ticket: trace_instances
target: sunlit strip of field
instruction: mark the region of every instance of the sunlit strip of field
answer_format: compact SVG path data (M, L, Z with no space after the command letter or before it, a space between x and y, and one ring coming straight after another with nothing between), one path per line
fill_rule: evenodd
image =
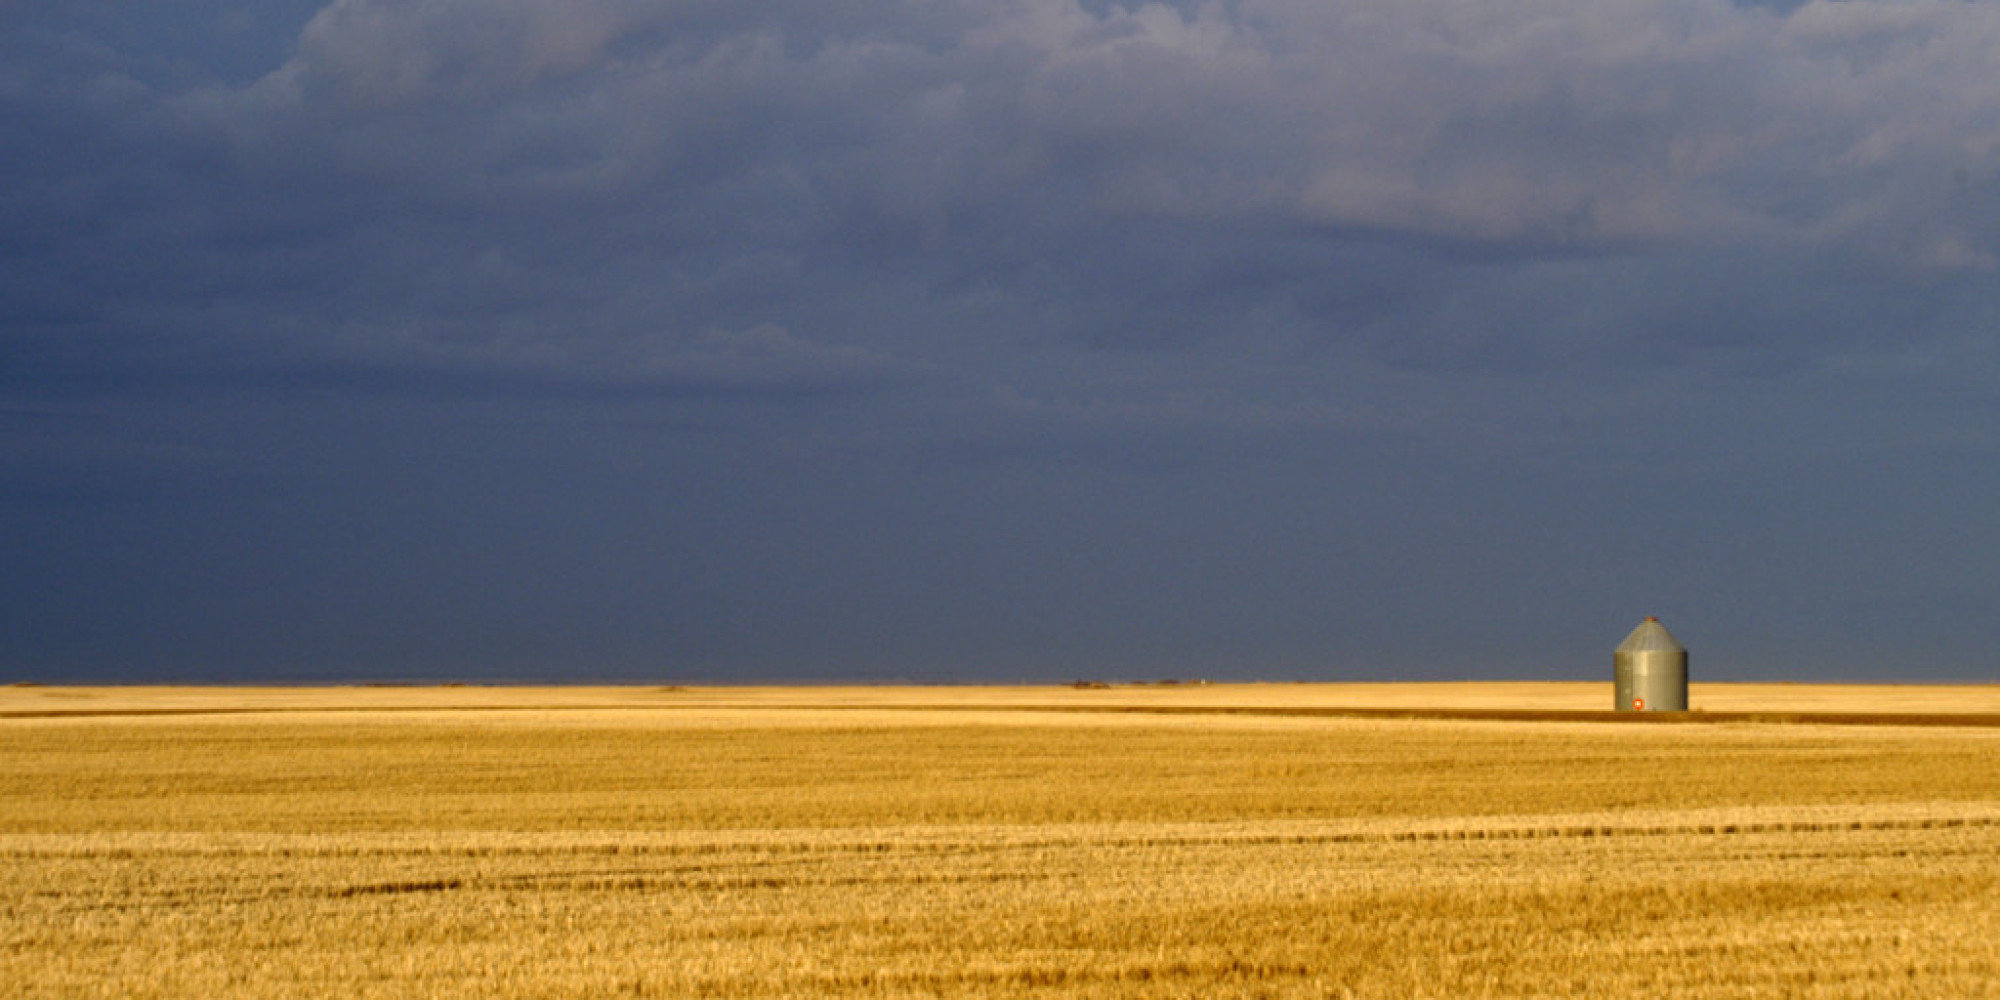
M1326 710L1370 709L1598 712L1612 708L1609 680L1601 682L1529 682L1212 684L1186 681L1048 686L906 686L730 687L661 685L561 686L102 687L20 685L0 687L0 718L42 715L290 711L599 709L624 710L653 707L722 706L740 707L955 708L1090 710L1122 708ZM2000 715L2000 684L1942 685L1698 683L1691 685L1690 706L1699 712L1948 715Z
M525 697L504 711L313 701L255 714L0 717L0 979L10 995L59 997L1134 996L1983 996L2000 992L2000 730L1978 727L1768 725L1670 726L1038 711L966 701L932 712L908 702L816 708L800 690L771 704L556 705Z

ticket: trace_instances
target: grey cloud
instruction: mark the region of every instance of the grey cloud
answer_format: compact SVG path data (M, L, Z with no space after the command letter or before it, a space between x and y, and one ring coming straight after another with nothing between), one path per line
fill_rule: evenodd
M391 5L354 1L328 7L304 32L297 57L262 86L320 92L380 114L429 101L441 106L401 126L425 130L423 143L393 142L395 120L364 122L377 154L432 153L441 142L465 175L490 178L531 157L538 123L564 123L544 137L590 167L546 178L594 176L612 189L706 181L696 169L821 186L919 217L979 206L1028 185L1085 183L1086 209L1208 217L1272 213L1314 223L1466 240L1592 246L1684 240L1867 241L1886 223L1911 234L1915 254L1940 267L1983 263L1990 234L1955 230L1944 180L1957 168L1983 169L2000 139L1990 72L2000 13L1979 4L1810 3L1783 16L1712 0L1641 0L1595 5L1556 0L1494 8L1426 0L1399 4L1283 2L1087 8L1060 1L955 6L914 25L878 6L848 5L817 14L758 4L732 10L647 3Z
M1920 336L1934 316L1919 307L1824 309L1812 332L1752 303L1768 283L1799 299L1821 288L1885 288L1894 301L1953 296L1950 276L1988 269L2000 244L2000 106L1991 69L2000 9L1978 4L1854 2L1750 7L1714 0L1338 3L1077 4L1060 0L925 5L594 2L418 3L340 0L303 23L291 55L259 81L172 84L122 73L119 52L81 42L6 76L11 140L0 140L10 197L11 296L48 345L82 327L141 356L228 349L297 362L497 371L540 364L562 379L602 366L631 377L666 337L686 347L711 331L785 330L801 346L787 371L972 369L999 343L1128 351L1223 341L1279 359L1316 341L1353 340L1393 366L1545 370L1633 357L1779 370L1804 363L1802 343L1863 343L1869 323ZM654 369L758 381L700 351Z
M466 102L493 98L587 66L601 55L605 45L637 19L640 5L597 2L556 5L529 0L506 2L463 2L387 3L376 0L336 0L311 19L299 36L298 54L263 83L266 88L297 89L307 99L322 96L354 110L377 110L427 100Z

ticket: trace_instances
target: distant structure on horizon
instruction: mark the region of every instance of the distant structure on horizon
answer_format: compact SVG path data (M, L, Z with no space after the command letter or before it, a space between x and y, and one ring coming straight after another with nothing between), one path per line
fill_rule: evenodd
M1618 712L1686 711L1688 707L1688 651L1655 617L1648 616L1616 647L1614 654L1615 708Z

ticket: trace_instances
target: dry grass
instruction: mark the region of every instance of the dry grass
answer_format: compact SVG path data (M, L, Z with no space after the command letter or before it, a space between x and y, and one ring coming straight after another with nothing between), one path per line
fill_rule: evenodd
M2000 729L1745 724L1680 726L1081 713L1067 699L1102 694L1262 705L1292 685L1252 689L834 690L840 709L813 708L814 691L532 691L500 689L222 692L11 690L0 697L0 976L11 995L60 997L769 996L1735 996L1916 997L2000 995ZM37 697L134 711L161 708L282 708L248 715L4 717Z

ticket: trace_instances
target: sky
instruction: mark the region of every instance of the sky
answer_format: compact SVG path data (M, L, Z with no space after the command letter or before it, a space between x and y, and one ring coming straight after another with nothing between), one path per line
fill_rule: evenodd
M1611 650L1644 615L1661 617L1705 680L2000 681L2000 4L1989 0L1188 0L0 0L0 681L889 681L1609 679Z

